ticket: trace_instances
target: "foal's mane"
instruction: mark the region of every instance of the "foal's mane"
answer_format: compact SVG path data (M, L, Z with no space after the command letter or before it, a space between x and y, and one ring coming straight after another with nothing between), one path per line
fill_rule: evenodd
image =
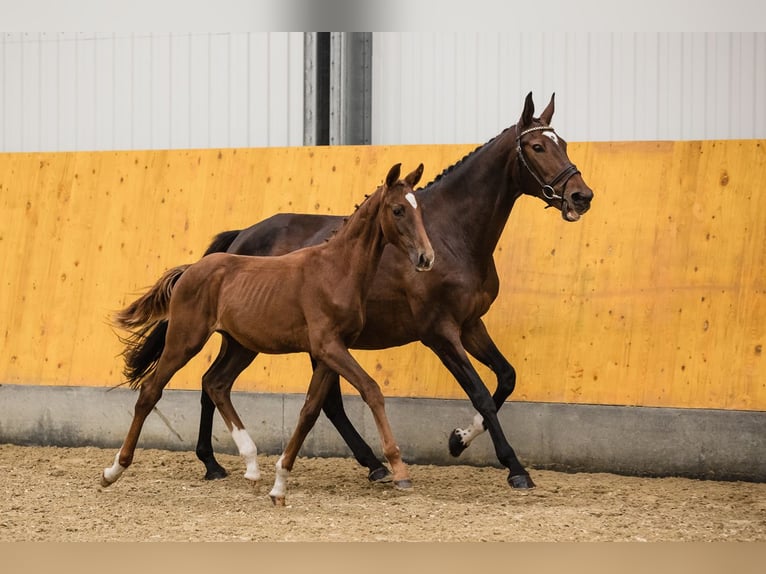
M370 197L376 193L382 185L376 188L371 194L365 194L363 201L359 204L354 204L354 212L350 215L343 216L342 220L339 226L335 228L331 231L329 236L323 241L327 242L332 238L347 224L349 220L362 206L366 204Z
M425 189L436 183L449 174L458 168L467 160L479 152L508 131L515 126L510 126L483 144L475 148L456 162L446 168L431 181L418 189Z

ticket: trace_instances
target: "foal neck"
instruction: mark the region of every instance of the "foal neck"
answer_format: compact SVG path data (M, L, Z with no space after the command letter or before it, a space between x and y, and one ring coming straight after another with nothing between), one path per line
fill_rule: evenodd
M386 243L382 228L379 219L385 188L382 186L364 200L325 245L328 252L337 253L345 262L343 273L361 273L366 276L374 274Z

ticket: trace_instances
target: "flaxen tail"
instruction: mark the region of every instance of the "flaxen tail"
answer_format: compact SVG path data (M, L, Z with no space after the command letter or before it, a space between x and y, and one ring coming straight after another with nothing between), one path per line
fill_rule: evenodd
M189 265L182 265L166 271L153 287L145 294L122 310L116 313L113 319L114 325L129 331L129 336L120 338L126 349L122 352L125 362L123 373L128 384L134 389L139 387L143 379L153 372L164 348L168 323L166 319L173 287L177 281Z

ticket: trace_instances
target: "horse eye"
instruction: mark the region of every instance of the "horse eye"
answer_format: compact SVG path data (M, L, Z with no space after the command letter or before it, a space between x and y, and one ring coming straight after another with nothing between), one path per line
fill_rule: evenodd
M398 217L402 217L404 214L404 207L400 205L395 205L392 209L394 216Z
M533 149L536 152L542 152L544 151L544 147L541 144L537 143L532 145Z

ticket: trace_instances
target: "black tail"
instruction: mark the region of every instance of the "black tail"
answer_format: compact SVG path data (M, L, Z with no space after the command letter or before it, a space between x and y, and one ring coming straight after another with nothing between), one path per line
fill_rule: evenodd
M218 252L226 252L239 234L241 230L231 230L222 232L216 235L204 254L207 255Z
M165 339L168 326L167 320L162 320L156 323L149 325L138 331L133 332L129 337L120 340L127 346L122 354L125 361L123 373L127 382L133 390L138 388L144 378L154 370L165 346Z

